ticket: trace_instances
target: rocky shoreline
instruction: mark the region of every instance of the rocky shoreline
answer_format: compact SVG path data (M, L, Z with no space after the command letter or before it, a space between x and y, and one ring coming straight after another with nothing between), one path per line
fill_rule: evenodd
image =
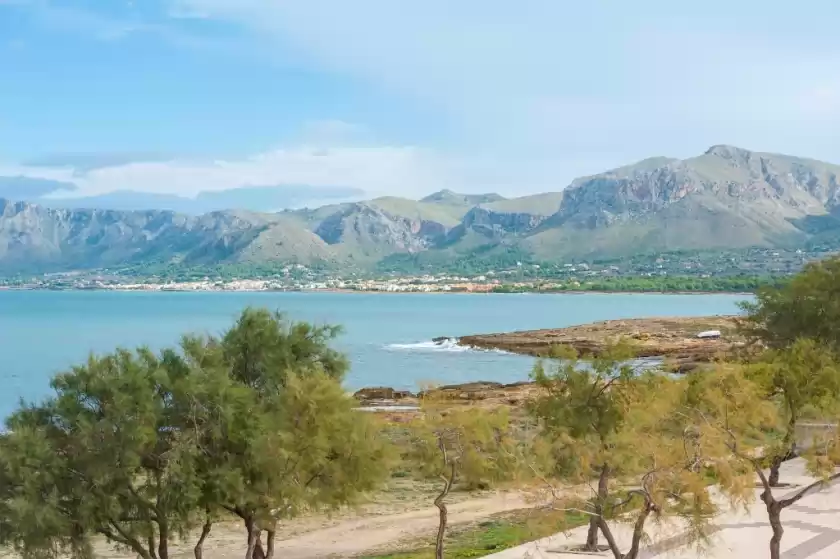
M610 345L624 339L631 342L636 358L662 358L675 369L685 372L702 363L707 363L720 356L728 355L744 344L744 339L738 334L738 316L713 316L709 317L662 317L610 320L563 328L463 336L455 339L461 345L483 349L493 349L540 357L548 356L553 346L569 346L582 355L599 355ZM721 336L712 338L698 338L698 334L705 331L719 331Z
M401 416L418 410L423 397L432 392L437 401L447 402L447 405L518 406L524 403L536 389L535 383L524 381L507 384L489 381L479 381L461 384L440 386L429 391L416 393L385 387L372 387L360 389L353 395L360 403L361 409L386 412L395 411Z
M445 343L455 340L458 344L484 350L498 350L544 358L556 346L569 346L582 355L599 355L611 344L623 339L630 341L637 358L662 358L667 368L675 372L686 373L720 358L729 356L744 346L745 340L738 334L738 316L713 316L709 317L663 317L611 320L562 328L435 338L436 343ZM484 381L435 388L436 395L453 402L516 406L524 401L535 388L532 383L526 381L509 384ZM418 405L423 395L386 387L362 388L354 394L363 407L384 408L389 406L414 407ZM698 333L717 330L719 337L699 338Z

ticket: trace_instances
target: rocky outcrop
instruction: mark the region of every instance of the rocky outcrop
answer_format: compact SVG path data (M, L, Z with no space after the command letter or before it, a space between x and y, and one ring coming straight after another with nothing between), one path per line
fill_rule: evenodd
M486 407L505 406L517 406L523 404L536 393L537 387L533 382L519 382L506 384L488 381L477 381L468 383L442 386L430 389L416 394L387 387L376 387L359 389L354 395L361 407L370 408L385 412L395 411L399 414L414 414L424 399L449 405L480 406Z
M392 215L376 206L363 203L355 203L348 205L322 221L315 230L316 234L329 244L334 245L339 243L385 253L395 251L408 252L422 250L426 248L438 238L445 234L445 226L435 222Z
M525 235L536 228L544 221L546 217L525 213L509 213L492 211L481 207L475 207L465 214L460 224L452 229L447 235L446 244L452 244L457 242L469 233L475 233L490 240L499 240L508 236Z
M368 388L363 388L354 393L353 397L362 402L385 401L398 401L410 398L415 398L415 395L408 391L395 390L389 387L370 387Z
M707 363L719 357L730 355L743 345L744 340L737 332L737 316L666 318L647 318L605 321L564 328L464 336L457 339L461 345L485 349L498 349L514 353L538 356L547 356L558 346L570 347L582 355L600 355L611 345L623 340L629 342L636 358L661 357L676 370L687 371L694 368L700 363ZM723 334L720 338L702 339L697 337L698 332L718 330Z

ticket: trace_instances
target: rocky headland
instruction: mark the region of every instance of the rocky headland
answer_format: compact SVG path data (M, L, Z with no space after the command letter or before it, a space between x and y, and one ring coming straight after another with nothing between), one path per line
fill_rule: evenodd
M548 356L553 348L559 346L571 347L581 355L596 356L602 353L612 344L626 339L637 358L661 358L669 370L686 373L720 358L731 356L746 344L737 327L739 316L714 316L709 317L664 317L612 320L562 328L472 335L455 338L446 337L436 338L439 343L446 343L454 339L461 345L487 350L499 350L538 357ZM485 381L464 384L443 386L432 389L436 397L454 403L517 406L527 400L535 390L534 385L528 381L509 384ZM393 406L409 409L417 407L423 396L429 392L417 394L386 387L363 388L354 394L363 407L387 408ZM702 332L720 332L718 337L697 337Z
M460 345L484 349L496 349L514 353L543 357L548 356L553 347L568 346L581 355L598 356L612 344L624 340L629 341L636 358L661 357L667 361L681 363L688 366L694 363L708 362L719 356L728 354L745 343L737 329L738 316L713 316L709 317L661 317L611 320L561 328L525 331L471 335L456 338ZM698 333L716 331L720 333L720 337L700 338Z

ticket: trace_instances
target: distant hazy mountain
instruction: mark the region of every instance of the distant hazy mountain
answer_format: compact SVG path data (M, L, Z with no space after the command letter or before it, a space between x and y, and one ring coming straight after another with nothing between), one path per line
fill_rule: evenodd
M40 194L20 188L17 195L2 196L7 198L34 202L47 207L74 209L105 209L126 211L149 210L166 210L195 215L228 209L238 209L265 212L274 212L289 208L303 207L309 205L318 205L335 200L357 199L365 194L359 189L344 187L324 187L316 188L305 186L283 185L279 186L247 187L218 191L207 191L199 193L195 198L190 198L167 194L160 194L130 191L117 191L97 196L68 198L45 198Z
M505 200L505 198L495 193L483 194L459 194L447 189L444 189L421 199L421 202L456 205L464 204L471 205L475 205L495 202Z
M509 199L494 194L466 195L443 190L418 201L390 196L362 202L343 202L316 208L278 212L218 211L197 216L169 211L134 211L57 209L24 203L0 202L0 273L20 269L86 268L126 262L171 261L192 264L245 261L319 261L343 265L368 266L413 254L434 262L476 254L494 255L498 250L553 260L571 257L620 256L653 251L785 246L794 247L825 238L840 243L840 166L792 156L752 152L731 146L714 146L698 157L682 160L658 157L574 181L563 191ZM243 189L254 196L249 209L273 209L305 195L304 189L270 199L264 189ZM230 207L234 190L201 198L208 208ZM235 200L248 199L239 188ZM157 200L156 205L175 201Z
M37 199L48 194L60 191L73 192L77 186L71 183L42 179L33 178L22 176L0 176L0 198L16 200L26 200Z

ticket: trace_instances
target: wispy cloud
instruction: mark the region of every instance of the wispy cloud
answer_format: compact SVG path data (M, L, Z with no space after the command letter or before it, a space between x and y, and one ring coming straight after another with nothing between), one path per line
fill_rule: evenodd
M241 159L193 160L176 159L164 160L139 160L132 162L104 162L86 169L72 159L54 161L62 165L14 165L0 165L0 176L20 176L57 181L72 182L78 188L71 193L62 191L58 196L87 196L122 190L194 196L200 192L225 190L245 186L280 185L308 185L317 193L317 188L348 187L362 190L371 195L385 194L422 195L438 188L470 187L468 179L452 181L460 172L445 158L436 153L415 147L371 146L343 147L323 144L283 147Z
M25 7L45 26L111 42L142 35L184 48L218 49L305 69L307 74L345 77L406 107L390 117L406 139L425 114L435 122L419 122L432 131L420 140L391 140L370 124L327 120L302 125L302 131L279 147L251 156L198 161L179 157L139 157L92 166L66 160L61 166L28 165L21 168L30 176L72 177L82 195L121 189L192 194L250 184L301 184L356 187L371 192L416 196L444 187L515 194L563 188L571 179L654 155L691 156L718 142L840 161L836 132L840 119L840 88L830 72L840 66L840 50L834 29L838 8L832 0L802 0L795 11L757 0L679 3L663 0L560 2L553 0L429 0L408 3L391 0L159 0L156 10L101 12L47 0L29 0ZM264 72L278 67L264 64Z
M828 132L838 121L819 121L799 100L816 88L829 69L840 67L840 50L828 14L839 15L837 6L826 0L805 0L793 10L752 0L737 5L717 0L695 5L649 0L628 3L484 0L405 2L385 0L274 2L261 0L171 0L172 9L251 30L266 49L285 53L291 46L327 72L347 73L441 110L458 125L459 144L476 151L492 151L507 158L566 155L616 154L625 161L669 150L675 155L689 155L725 138L759 149L814 152L815 156L840 158L836 145L800 142L811 132Z
M179 47L196 49L236 51L238 43L227 38L216 35L212 36L194 33L186 30L164 17L151 18L141 16L131 9L132 2L123 2L122 7L126 9L116 14L104 12L82 7L77 4L63 4L50 0L0 0L0 8L7 7L25 11L35 23L49 31L71 33L91 39L107 42L117 41L136 35L145 35L162 40Z

